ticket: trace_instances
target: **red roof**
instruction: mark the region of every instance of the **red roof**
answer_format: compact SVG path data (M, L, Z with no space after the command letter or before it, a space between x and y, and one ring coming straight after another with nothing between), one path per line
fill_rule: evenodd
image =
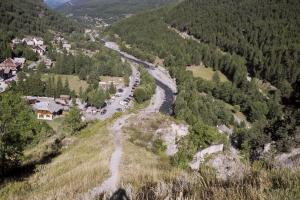
M1 63L0 64L0 69L4 69L17 70L17 68L19 65L20 64L16 64L11 58L9 58L7 59Z

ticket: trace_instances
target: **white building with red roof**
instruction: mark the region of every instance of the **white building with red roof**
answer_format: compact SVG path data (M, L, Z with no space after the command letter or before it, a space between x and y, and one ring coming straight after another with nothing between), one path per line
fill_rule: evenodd
M9 58L7 59L1 63L0 64L0 77L4 79L7 79L13 76L14 74L15 76L17 72L21 67L21 63L18 63L13 60L14 59Z

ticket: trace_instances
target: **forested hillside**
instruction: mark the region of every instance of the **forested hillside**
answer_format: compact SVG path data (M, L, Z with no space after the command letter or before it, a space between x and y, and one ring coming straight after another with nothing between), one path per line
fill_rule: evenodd
M71 32L77 29L76 25L71 21L60 15L48 9L44 4L42 0L1 0L0 5L0 11L1 15L0 20L0 30L4 32L10 32L15 35L26 34L34 34L43 33L49 29L59 30L65 32Z
M45 5L42 0L1 0L0 3L0 60L4 59L11 56L11 48L9 44L12 38L27 35L43 36L45 38L49 29L58 31L71 33L75 30L80 31L79 26L72 21L63 16L52 11L48 9Z
M55 8L69 1L70 0L44 0L44 2L48 5L53 8Z
M170 11L166 16L166 22L176 28L194 36L203 42L215 45L227 52L235 53L244 57L247 61L248 70L252 76L260 77L269 81L280 89L283 94L288 98L294 87L294 96L299 98L300 70L300 1L296 0L282 1L267 0L263 1L255 0L209 0L186 0Z
M185 39L172 29L167 22L171 19L171 14L176 14L177 7L169 6L158 10L140 14L129 18L113 25L110 31L119 35L121 40L117 38L122 49L141 58L153 62L157 56L163 60L165 65L177 82L178 88L178 93L175 105L175 117L184 120L191 125L191 138L183 144L183 148L174 158L174 162L180 165L184 165L196 151L207 145L212 144L218 140L213 134L202 134L200 130L207 126L214 126L221 124L233 125L237 128L232 138L233 143L241 150L247 154L250 159L257 159L265 143L275 141L277 150L286 151L299 144L299 137L300 113L299 109L282 105L282 97L288 97L292 85L296 87L297 83L289 79L285 80L286 76L280 77L280 73L273 75L281 80L280 91L275 89L264 94L255 81L247 79L247 69L251 69L248 59L234 51L220 51L220 47L215 43L196 41L192 39ZM203 65L225 73L230 81L222 83L217 75L210 81L193 77L192 73L185 70L188 65ZM243 123L238 125L232 118L232 114L228 108L228 104L232 105L234 114L240 111L245 114L252 126L247 128ZM297 71L300 67L293 64L294 73L298 79ZM198 18L186 18L185 24L192 24L189 20L198 19ZM285 70L283 64L280 69ZM185 13L191 13L188 9ZM296 41L295 46L300 44Z
M100 17L100 18L109 19L114 18L123 17L128 14L132 14L150 8L156 8L160 6L168 3L173 0L71 0L71 1L57 8L59 10L67 14L72 14L76 17L81 16Z

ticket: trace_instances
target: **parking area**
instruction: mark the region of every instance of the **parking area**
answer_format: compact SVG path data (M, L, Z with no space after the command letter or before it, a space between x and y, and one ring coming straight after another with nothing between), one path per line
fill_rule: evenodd
M106 101L106 105L101 109L95 109L89 112L85 111L84 116L86 120L103 120L112 117L113 115L114 114L118 112L122 112L129 108L133 106L133 94L135 89L140 83L140 74L136 67L132 65L131 67L132 69L132 74L130 77L129 87L120 88L118 89L116 94Z

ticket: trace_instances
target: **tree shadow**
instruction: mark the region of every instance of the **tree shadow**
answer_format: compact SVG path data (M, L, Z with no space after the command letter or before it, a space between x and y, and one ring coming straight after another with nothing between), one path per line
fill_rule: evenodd
M123 189L121 188L119 189L115 192L114 193L110 198L109 200L130 200L130 199L127 195L126 191Z
M24 165L17 166L5 172L5 174L0 175L0 186L4 183L8 181L8 182L13 180L16 181L16 180L20 181L30 176L34 173L37 166L37 165L41 165L49 163L53 160L52 159L59 155L61 153L58 151L56 152L52 152L49 154L47 154L40 159L26 164Z

